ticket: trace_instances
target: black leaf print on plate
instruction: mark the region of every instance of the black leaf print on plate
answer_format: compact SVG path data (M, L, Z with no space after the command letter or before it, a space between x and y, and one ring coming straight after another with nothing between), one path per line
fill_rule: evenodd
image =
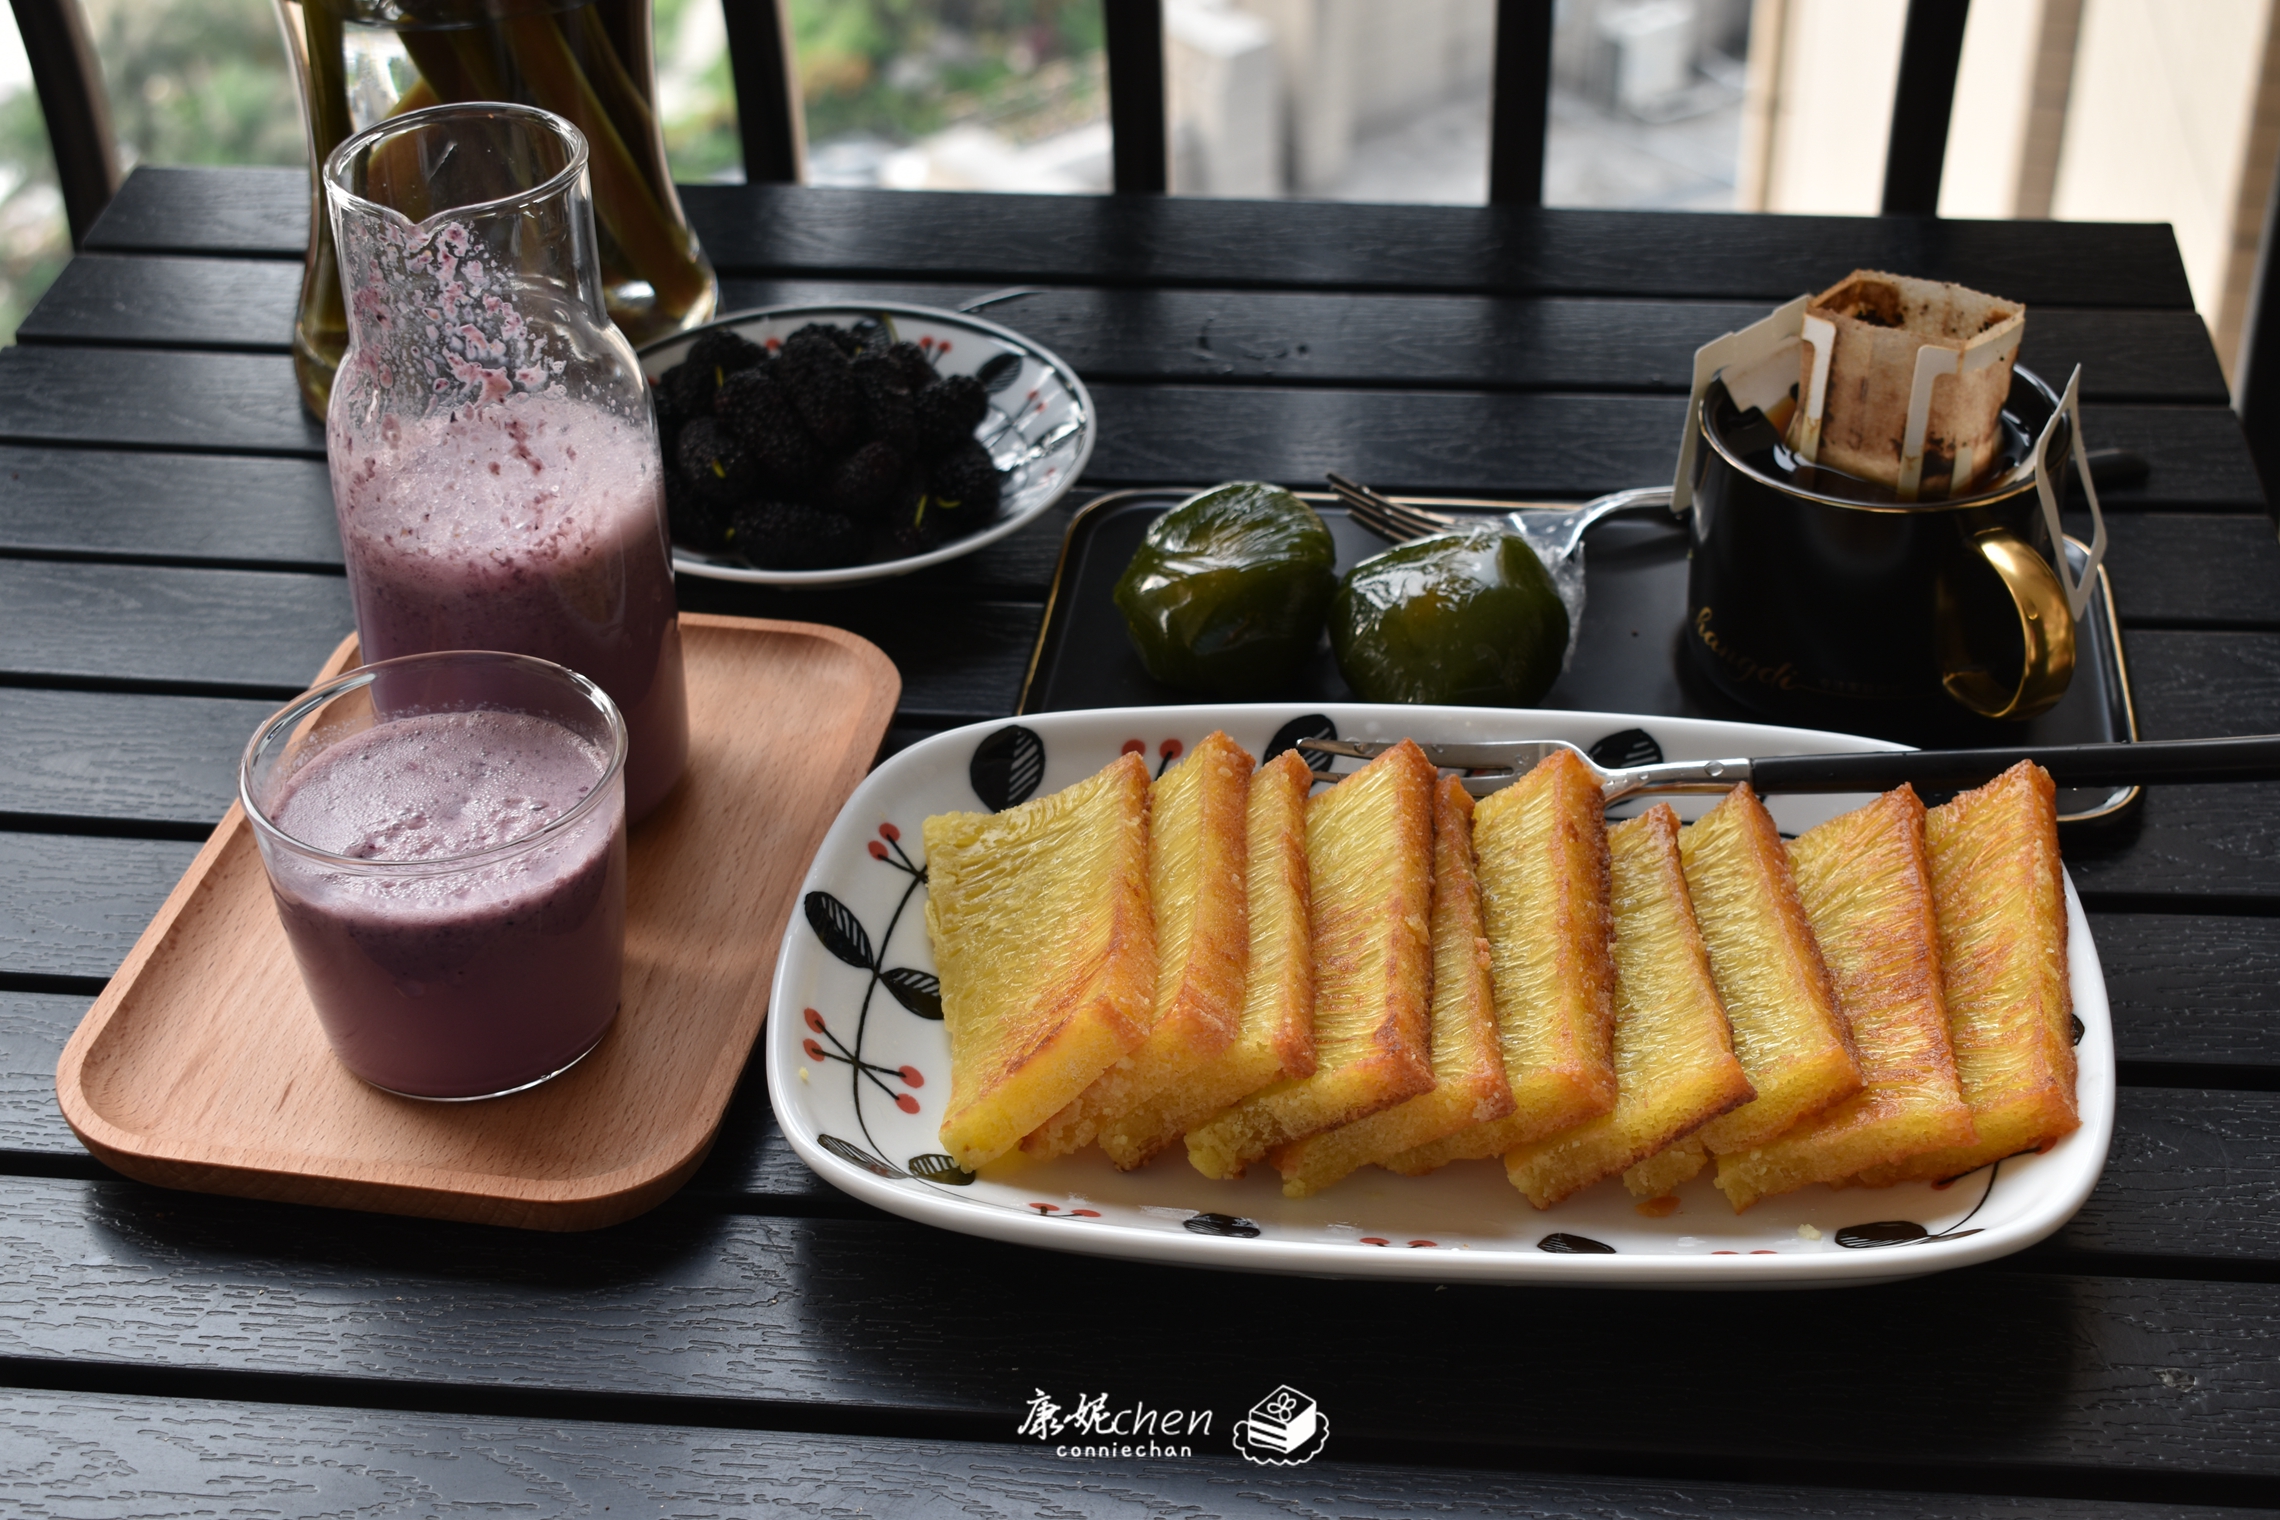
M823 1148L840 1159L885 1179L898 1180L905 1178L907 1174L860 1147L830 1134L819 1134L818 1139Z
M1853 1249L1865 1249L1914 1242L1928 1238L1930 1232L1920 1223L1902 1220L1892 1220L1842 1227L1836 1234L1838 1245Z
M2086 1033L2086 1026L2078 1016L2070 1013L2071 1037L2071 1044L2079 1045Z
M807 893L804 904L807 919L821 942L840 960L859 969L870 970L874 967L873 951L866 931L850 909L831 894L821 891Z
M1336 739L1338 735L1334 722L1324 714L1308 714L1291 720L1278 729L1269 744L1261 763L1273 760L1286 750L1294 749L1300 739ZM1320 773L1328 773L1334 757L1316 752L1301 751L1301 756L1312 769Z
M944 1018L938 978L933 974L910 968L893 968L882 973L881 980L896 1000L907 1010L920 1017L938 1021Z
M994 394L1004 390L1014 383L1022 369L1022 355L1008 351L1001 351L983 364L976 374L986 392Z
M1184 1228L1195 1233L1227 1237L1254 1238L1261 1234L1260 1227L1251 1219L1212 1212L1193 1214L1183 1222Z
M1591 1238L1565 1232L1556 1232L1543 1237L1536 1245L1540 1251L1557 1254L1618 1254L1614 1247Z
M1933 1242L1965 1238L1982 1232L1978 1228L1950 1230L1934 1236L1923 1225L1909 1221L1881 1221L1845 1227L1836 1232L1836 1240L1840 1246L1850 1249L1869 1249L1904 1244Z
M966 1186L976 1180L976 1174L963 1168L949 1155L942 1153L929 1153L910 1158L907 1164L911 1174L924 1180L947 1186Z
M1041 737L1023 726L1011 725L995 730L977 746L969 767L970 782L977 796L993 811L1002 810L1028 800L1041 782L1045 764L1045 749Z
M1605 736L1589 747L1587 754L1598 764L1613 769L1624 769L1663 762L1664 755L1657 741L1643 729L1633 728Z

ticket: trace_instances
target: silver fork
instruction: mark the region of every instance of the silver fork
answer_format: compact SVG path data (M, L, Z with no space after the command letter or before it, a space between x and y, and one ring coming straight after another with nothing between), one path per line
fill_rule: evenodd
M1669 508L1672 493L1668 485L1617 491L1578 506L1547 504L1520 504L1505 516L1505 523L1553 561L1571 559L1588 528L1609 515L1649 507ZM1325 472L1328 483L1349 508L1354 519L1381 536L1397 543L1425 537L1478 518L1441 512L1385 496L1336 472Z
M1607 803L1640 793L1713 795L1746 783L1763 793L1877 792L1904 783L1947 790L1980 785L2025 759L2041 765L2059 786L2138 785L2163 782L2235 782L2280 780L2280 734L2228 738L1954 750L1887 750L1815 755L1783 755L1668 762L1632 767L1604 767L1579 748L1563 741L1540 740L1421 743L1420 750L1437 767L1482 772L1463 779L1469 793L1482 797L1509 785L1557 750L1572 753L1598 778ZM1302 751L1369 760L1401 741L1297 740Z

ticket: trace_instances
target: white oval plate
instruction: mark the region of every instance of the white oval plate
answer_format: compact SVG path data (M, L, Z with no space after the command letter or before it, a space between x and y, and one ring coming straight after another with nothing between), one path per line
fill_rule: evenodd
M1286 1200L1270 1166L1231 1184L1202 1178L1177 1146L1137 1173L1119 1174L1097 1149L1043 1164L1013 1156L960 1183L937 1138L951 1070L945 1025L922 1015L934 967L924 922L920 824L932 813L1000 806L1076 783L1137 744L1158 768L1168 744L1186 750L1219 727L1263 760L1287 723L1320 714L1344 737L1559 738L1587 746L1626 730L1645 729L1669 759L1892 749L1882 741L1796 729L1662 717L1507 709L1255 704L1069 711L970 726L932 737L888 759L857 789L824 839L782 943L766 1036L770 1098L782 1127L807 1165L838 1188L877 1207L949 1230L1072 1252L1231 1269L1432 1280L1726 1288L1869 1283L1951 1269L2015 1252L2051 1234L2086 1201L2105 1163L2116 1101L2113 1044L2105 984L2084 916L2068 882L2070 976L2078 1039L2080 1128L2043 1154L2015 1157L1945 1187L1809 1188L1734 1214L1705 1173L1682 1189L1679 1213L1647 1219L1616 1179L1538 1212L1509 1185L1499 1162L1461 1163L1420 1179L1367 1168L1308 1200ZM1866 796L1770 798L1779 825L1792 834L1868 801ZM1898 1222L1922 1232L1897 1244L1847 1244ZM1551 1236L1579 1237L1604 1251L1564 1252ZM1690 817L1715 799L1672 799Z
M643 375L653 381L679 363L696 338L723 328L768 347L812 322L847 328L869 319L887 324L898 340L917 343L927 350L940 374L978 374L990 389L990 410L975 432L1006 476L998 516L988 525L919 556L817 570L768 570L674 546L674 568L681 573L741 583L799 587L860 583L898 576L961 557L1022 528L1058 501L1080 477L1094 447L1093 404L1076 372L1057 356L1009 328L955 311L892 303L773 306L734 313L641 350Z

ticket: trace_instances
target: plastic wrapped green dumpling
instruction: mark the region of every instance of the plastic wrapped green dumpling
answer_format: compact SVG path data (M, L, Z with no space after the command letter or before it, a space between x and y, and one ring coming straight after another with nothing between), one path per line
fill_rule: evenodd
M1560 673L1569 633L1567 613L1541 560L1521 537L1495 526L1478 523L1398 546L1353 566L1338 589L1330 613L1331 642L1341 673L1357 695L1366 701L1473 705L1530 705L1548 690Z
M1182 503L1153 523L1113 592L1148 674L1170 685L1226 697L1265 696L1316 649L1334 585L1335 548L1329 531L1311 507L1287 490L1261 482L1235 482L1214 487Z

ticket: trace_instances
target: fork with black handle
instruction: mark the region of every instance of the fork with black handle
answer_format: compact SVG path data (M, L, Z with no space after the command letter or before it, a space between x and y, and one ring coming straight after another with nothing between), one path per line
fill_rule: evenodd
M1556 740L1487 741L1419 744L1426 757L1438 767L1469 771L1463 782L1474 797L1486 796L1510 784L1557 750L1570 751L1597 776L1607 803L1638 794L1718 794L1745 783L1760 793L1880 792L1904 782L1927 788L1958 789L1984 784L2023 760L2040 764L2060 787L2280 780L2280 734L2230 738L1951 750L1899 750L1709 759L1623 767L1603 767L1577 746ZM1368 760L1399 742L1309 739L1298 740L1301 751Z

